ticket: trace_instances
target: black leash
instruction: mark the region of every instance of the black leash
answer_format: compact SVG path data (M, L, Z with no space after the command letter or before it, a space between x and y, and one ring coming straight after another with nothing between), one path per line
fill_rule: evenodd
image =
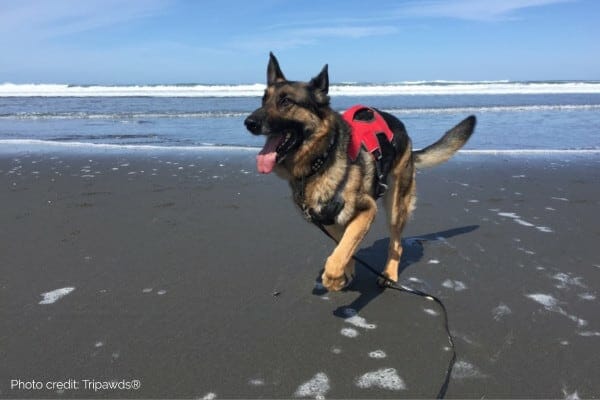
M444 325L452 353L452 356L447 367L444 381L436 397L437 399L441 399L445 397L450 381L453 368L457 358L454 341L449 329L448 316L446 308L442 301L437 297L416 289L395 282L376 270L366 262L354 254L352 258L358 262L379 278L377 283L384 288L388 288L420 296L425 298L438 304L443 311ZM336 239L327 231L323 225L315 221L313 221L317 227L336 243L338 243Z

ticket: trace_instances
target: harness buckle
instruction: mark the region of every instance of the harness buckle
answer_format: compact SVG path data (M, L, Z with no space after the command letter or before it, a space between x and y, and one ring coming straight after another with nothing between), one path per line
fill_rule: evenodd
M371 153L374 158L376 161L380 161L382 158L383 157L381 152L380 149L376 149L371 152Z

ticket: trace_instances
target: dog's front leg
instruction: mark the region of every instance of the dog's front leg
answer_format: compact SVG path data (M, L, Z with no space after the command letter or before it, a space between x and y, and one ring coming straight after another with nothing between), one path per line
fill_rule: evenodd
M338 244L332 253L327 259L322 277L322 283L329 291L339 291L345 286L346 280L345 269L351 266L352 257L356 251L360 243L368 231L377 211L377 207L375 201L367 197L361 211L348 223ZM336 237L335 232L330 232Z
M324 226L330 236L334 238L337 243L339 243L345 231L346 227L341 225L334 225ZM355 261L352 257L349 262L344 266L344 273L346 282L345 282L344 286L346 286L351 282L355 275Z

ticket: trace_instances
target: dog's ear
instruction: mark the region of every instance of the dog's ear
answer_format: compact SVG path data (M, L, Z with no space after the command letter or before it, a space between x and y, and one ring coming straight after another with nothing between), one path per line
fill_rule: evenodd
M268 66L267 71L267 85L271 85L275 83L280 82L287 81L281 70L278 61L271 51L270 53L270 57Z
M328 70L328 66L326 63L318 75L311 79L309 83L310 86L326 95L328 94L329 84Z

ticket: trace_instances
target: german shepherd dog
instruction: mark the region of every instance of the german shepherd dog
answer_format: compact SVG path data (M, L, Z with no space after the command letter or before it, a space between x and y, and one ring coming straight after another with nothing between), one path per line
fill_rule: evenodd
M323 286L333 292L345 287L354 275L354 263L353 256L375 217L377 210L374 188L376 169L373 155L362 148L354 161L347 155L351 129L341 115L330 108L328 66L324 66L320 73L308 82L287 81L275 57L271 52L267 70L267 86L260 107L245 119L245 125L252 134L266 136L266 144L257 156L257 168L260 173L268 174L275 170L277 175L289 182L295 203L309 220L322 226L339 242L326 261L322 278ZM435 143L421 150L413 151L411 141L401 121L386 112L378 111L394 134L396 150L386 182L387 189L384 198L390 234L388 257L383 274L393 281L398 281L398 267L402 252L401 233L416 203L415 168L434 166L447 160L466 143L473 132L476 120L474 116L470 116L451 129Z

